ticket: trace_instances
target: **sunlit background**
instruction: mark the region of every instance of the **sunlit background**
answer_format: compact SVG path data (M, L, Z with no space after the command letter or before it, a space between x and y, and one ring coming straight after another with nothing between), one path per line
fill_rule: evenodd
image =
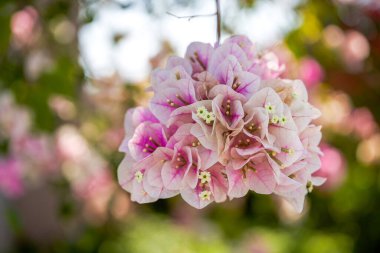
M150 95L147 90L151 70L164 64L169 55L184 55L187 45L194 40L215 44L216 36L215 6L214 0L85 0L77 1L55 0L0 0L0 252L13 252L190 253L194 252L243 253L283 253L294 252L321 253L380 252L380 246L380 11L380 0L221 0L222 20L222 40L232 34L244 34L257 43L257 50L273 50L287 67L282 77L303 80L308 88L311 102L323 112L317 123L323 125L322 168L319 174L327 178L328 182L308 195L303 213L298 214L285 202L275 198L254 194L222 204L213 204L201 211L191 208L180 198L159 201L153 204L140 205L130 202L129 195L120 188L116 179L116 169L123 156L117 151L124 134L123 123L125 110L136 105L146 105ZM180 18L197 14L195 18Z

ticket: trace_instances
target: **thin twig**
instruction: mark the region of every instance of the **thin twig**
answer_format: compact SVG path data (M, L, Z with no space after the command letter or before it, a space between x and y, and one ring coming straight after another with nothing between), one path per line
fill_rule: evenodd
M188 16L179 16L169 12L166 12L167 14L179 19L188 19L188 21L189 21L194 18L203 17L208 17L217 15L217 13L205 14L192 15Z
M221 15L220 6L220 2L219 0L215 0L216 6L216 11L215 13L207 14L192 15L186 16L179 16L174 14L170 12L166 12L167 14L179 19L188 19L188 21L189 21L194 18L216 16L217 26L216 32L217 42L218 46L220 44L221 32Z
M217 42L218 46L220 44L221 30L221 18L220 5L220 1L218 0L216 0L216 10L217 26Z

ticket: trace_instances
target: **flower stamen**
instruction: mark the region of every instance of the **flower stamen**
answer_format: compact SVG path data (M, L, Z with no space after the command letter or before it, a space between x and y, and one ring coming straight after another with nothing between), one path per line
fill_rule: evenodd
M178 108L180 106L176 104L172 101L173 100L167 99L167 100L167 104L171 106L172 107Z
M184 105L188 105L191 103L189 103L185 100L178 94L175 95L177 99L181 101Z
M276 162L281 168L281 169L285 168L283 163L275 156L277 156L277 152L274 152L276 151L266 149L266 151L272 160Z
M235 76L233 80L232 88L235 90L241 85L241 83L236 76Z
M248 139L242 140L243 139L238 140L238 144L235 145L235 149L236 148L248 147L251 143L251 139L250 139L246 138Z
M281 147L281 151L290 155L293 155L295 151L294 150L293 148L287 148L283 147L282 149Z
M206 67L200 59L199 56L198 52L194 52L194 55L196 60L203 69L204 70L206 70Z
M197 147L201 144L200 143L199 141L195 141L193 142L192 143L192 147Z
M245 129L251 133L253 133L261 127L257 126L253 123L252 123L250 124L249 125L249 126L245 128Z
M148 151L152 153L153 152L154 152L156 148L149 145L150 144L145 144L145 149L142 151L147 152L148 152Z
M251 165L247 163L244 168L245 169L252 170L253 172L257 172L257 169L252 166Z
M226 102L226 108L225 113L227 116L231 115L231 107L230 103L231 105L231 101L229 98Z
M148 138L150 142L154 145L155 145L156 148L160 146L153 138L154 137L149 136L151 137Z
M183 154L178 153L177 156L176 161L179 163L176 165L176 169L183 167L185 165L186 165L187 162L182 155Z

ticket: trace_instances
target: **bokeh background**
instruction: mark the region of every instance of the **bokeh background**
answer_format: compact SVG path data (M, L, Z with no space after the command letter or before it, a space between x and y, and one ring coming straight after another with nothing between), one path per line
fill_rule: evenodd
M201 211L188 207L180 197L145 205L131 204L128 194L117 185L116 169L123 156L117 151L124 134L123 121L125 110L136 105L146 105L150 95L145 90L149 85L149 74L152 69L163 65L168 56L174 54L183 55L188 44L193 41L215 43L215 17L176 18L166 12L181 16L214 13L214 0L84 0L78 1L56 0L0 0L0 252L13 252L188 253L196 252L241 253L281 253L296 252L319 253L380 252L380 30L380 0L222 0L223 39L232 34L245 34L257 43L258 49L275 51L281 62L288 65L282 77L302 79L309 90L311 102L321 109L322 117L316 122L323 125L323 152L321 175L327 177L327 183L308 195L303 214L296 214L288 204L276 198L254 194L222 204L214 204Z

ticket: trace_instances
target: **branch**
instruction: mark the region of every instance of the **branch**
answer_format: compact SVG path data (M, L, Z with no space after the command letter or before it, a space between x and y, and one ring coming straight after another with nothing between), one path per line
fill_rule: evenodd
M220 2L219 0L215 0L216 6L216 10L217 26L217 42L218 46L220 44L221 30L221 15L220 6Z
M209 17L217 15L217 13L205 14L192 15L188 16L178 16L172 13L169 12L165 12L169 15L179 19L188 19L188 21L189 21L194 18L203 17Z
M216 6L216 11L215 13L207 14L192 15L186 16L179 16L174 14L170 12L165 12L169 15L179 19L188 19L188 21L189 21L194 18L216 16L217 27L216 32L217 42L218 46L220 44L221 32L221 15L220 6L220 2L219 0L215 0Z

